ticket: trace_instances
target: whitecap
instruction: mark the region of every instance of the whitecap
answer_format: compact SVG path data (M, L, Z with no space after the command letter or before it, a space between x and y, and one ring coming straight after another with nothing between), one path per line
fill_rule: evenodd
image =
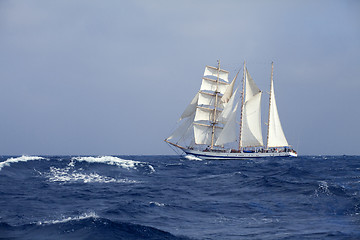
M100 156L98 157L74 157L73 156L72 161L84 162L93 163L101 163L110 165L114 165L127 169L137 169L138 166L146 166L149 168L151 172L155 172L155 171L154 167L147 163L131 160L122 159L117 157L109 156Z
M63 168L50 167L50 171L47 175L49 182L70 183L80 182L85 183L138 183L137 181L126 179L116 179L111 177L99 175L98 173L85 173L80 170L80 172L76 170L72 170L70 166L69 167Z
M314 194L317 198L319 195L319 194L323 194L328 196L332 195L331 191L329 189L328 183L325 181L318 181L318 189L316 189Z
M151 173L155 172L155 170L153 166L149 164L148 166L151 172Z
M163 207L166 205L164 203L154 202L149 202L150 205L154 205L159 207Z
M89 212L91 213L85 213L78 216L72 217L64 217L60 219L56 220L42 221L37 222L38 225L47 224L53 224L64 223L75 220L82 220L90 218L99 218L97 214L93 212Z
M185 155L185 158L189 160L196 161L202 161L202 159L197 157L193 155Z
M8 166L12 163L24 162L36 160L41 160L45 159L45 158L37 156L28 156L22 155L24 156L14 158L10 158L3 162L0 162L0 171L3 167Z

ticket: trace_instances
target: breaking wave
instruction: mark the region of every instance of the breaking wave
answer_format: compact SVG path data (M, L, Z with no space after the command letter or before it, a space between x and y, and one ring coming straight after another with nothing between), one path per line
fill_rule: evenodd
M164 207L166 205L164 203L160 203L155 201L156 202L149 202L150 206Z
M93 212L88 212L90 213L85 213L78 216L72 217L64 217L60 219L56 220L40 221L35 224L39 225L48 224L53 224L64 223L75 220L77 221L86 219L90 218L94 218L95 219L99 217Z
M202 159L192 155L185 155L185 158L189 160L196 161L202 161Z
M93 163L100 163L105 164L118 166L127 169L136 169L140 166L143 167L145 166L149 168L151 172L155 172L155 171L154 167L147 163L142 162L138 161L122 159L117 157L109 156L100 156L98 157L74 157L73 156L72 161L84 162Z
M138 183L138 181L126 179L118 179L113 177L101 175L95 172L91 172L89 173L85 172L83 168L75 168L75 162L76 158L73 158L68 165L64 168L51 166L49 172L45 173L38 172L40 173L38 174L46 176L50 182L69 183L76 183L80 182L85 183ZM130 161L132 160L127 160Z
M26 156L24 155L20 157L10 158L3 162L0 162L0 171L3 167L7 166L11 166L9 165L13 163L24 162L38 160L44 160L45 158L37 156Z
M67 182L73 183L77 182L90 183L138 183L138 181L126 179L116 179L111 177L99 175L98 173L86 173L76 170L70 170L72 169L68 167L66 168L62 168L50 167L50 171L47 175L49 181L52 182L69 183Z

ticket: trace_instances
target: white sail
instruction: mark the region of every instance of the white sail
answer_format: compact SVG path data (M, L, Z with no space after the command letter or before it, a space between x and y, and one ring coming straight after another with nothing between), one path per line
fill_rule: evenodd
M203 78L202 83L200 89L200 91L209 91L213 92L217 91L221 93L222 94L224 94L227 88L228 84L223 82L218 82L215 80L207 78Z
M236 104L235 108L231 112L227 120L228 120L224 126L217 139L215 145L219 145L217 146L223 145L227 143L234 142L236 141L238 137L237 130L239 125L238 124L236 120L236 113L238 108L238 104Z
M268 141L267 147L269 148L274 147L280 147L287 146L289 145L284 134L281 124L277 108L275 97L273 82L272 78L271 80L271 88L270 93L271 99L269 112Z
M195 114L195 118L194 121L213 121L214 117L214 110L212 109L207 108L203 107L198 107L196 110Z
M245 102L244 108L243 119L243 123L242 136L241 140L242 142L241 147L256 147L263 146L263 142L261 126L261 98L262 92L259 92L249 100Z
M262 93L253 80L246 69L245 78L245 84L246 88L245 93L245 100L243 108L243 113L241 137L241 147L254 147L263 146L262 132L261 127L261 97Z
M229 72L214 67L206 66L204 76L210 76L214 78L203 77L202 82L199 93L199 96L197 104L197 108L195 112L194 123L194 138L196 144L200 144L211 145L211 149L213 146L212 140L216 141L218 135L221 131L222 128L219 127L218 117L221 113L224 104L221 100L221 98L227 90L229 85L228 80L228 76Z
M246 68L245 83L246 88L245 93L245 102L252 98L254 96L258 93L260 92L260 90L257 86L254 81L251 77L249 73Z
M230 115L233 111L234 110L235 100L237 97L238 89L236 89L232 95L230 99L226 104L223 110L219 116L218 119L220 122L225 123L227 122Z
M211 106L215 106L216 96L213 94L208 93L204 92L199 92L198 105L204 105ZM217 106L220 106L221 102L220 103L220 99L218 96L217 102Z
M224 81L228 82L228 78L229 72L222 69L218 70L219 69L214 67L208 66L207 65L204 72L204 76L212 76L216 78L219 76L219 78L223 79Z
M181 139L185 139L191 136L192 134L192 125L194 120L195 112L193 114L183 120L183 121L178 128L175 129L175 130L170 137L167 138L167 140L174 140L177 142L181 140Z
M230 99L233 93L234 85L235 85L236 77L235 77L231 83L230 84L229 86L228 84L226 91L225 90L223 97L222 95L221 100L223 103L227 103Z
M207 125L199 124L194 123L194 131L195 143L198 144L211 145L212 133L212 127ZM221 130L220 128L215 128L215 140Z
M185 110L181 116L179 120L179 121L194 114L196 110L197 102L198 104L199 93L197 93Z

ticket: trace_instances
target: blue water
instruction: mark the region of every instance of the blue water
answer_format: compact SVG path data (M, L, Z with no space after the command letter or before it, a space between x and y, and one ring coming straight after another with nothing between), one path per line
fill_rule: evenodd
M106 156L102 157L52 156L1 156L0 161L0 239L217 239L360 239L360 156L310 156L294 158L275 158L233 161L202 161L175 156Z

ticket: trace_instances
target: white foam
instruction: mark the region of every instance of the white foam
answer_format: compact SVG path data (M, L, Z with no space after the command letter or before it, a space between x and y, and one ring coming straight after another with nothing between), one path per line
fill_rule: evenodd
M186 155L185 158L189 160L196 161L202 161L202 159L197 157L193 155Z
M159 207L163 207L166 205L164 203L154 202L149 202L150 205L155 205Z
M53 224L64 223L75 220L81 220L91 218L98 218L98 216L93 212L89 212L91 213L85 213L78 216L72 217L68 217L66 218L64 217L58 220L41 221L37 222L38 225L47 224Z
M101 156L97 157L76 157L72 158L72 161L86 162L93 163L101 163L110 165L114 165L127 169L137 169L137 166L142 166L147 165L149 168L151 172L155 172L155 169L149 164L142 162L131 160L122 159L117 157L109 156Z
M149 164L148 167L150 168L151 172L151 173L155 172L155 170L153 166Z
M317 198L319 195L319 194L323 194L328 196L332 195L331 191L329 189L328 183L325 181L318 181L319 185L318 184L318 189L316 189L314 194Z
M100 175L96 173L85 173L80 171L83 171L79 168L80 172L77 170L73 170L70 163L67 168L62 168L50 167L50 171L47 175L48 178L50 182L71 183L77 182L90 183L138 183L137 181L125 179L116 179L111 177L105 176Z
M14 158L10 158L3 162L0 162L0 171L3 167L8 166L10 166L11 163L25 162L29 161L38 160L42 160L46 158L35 156L28 156L22 155L24 156Z

